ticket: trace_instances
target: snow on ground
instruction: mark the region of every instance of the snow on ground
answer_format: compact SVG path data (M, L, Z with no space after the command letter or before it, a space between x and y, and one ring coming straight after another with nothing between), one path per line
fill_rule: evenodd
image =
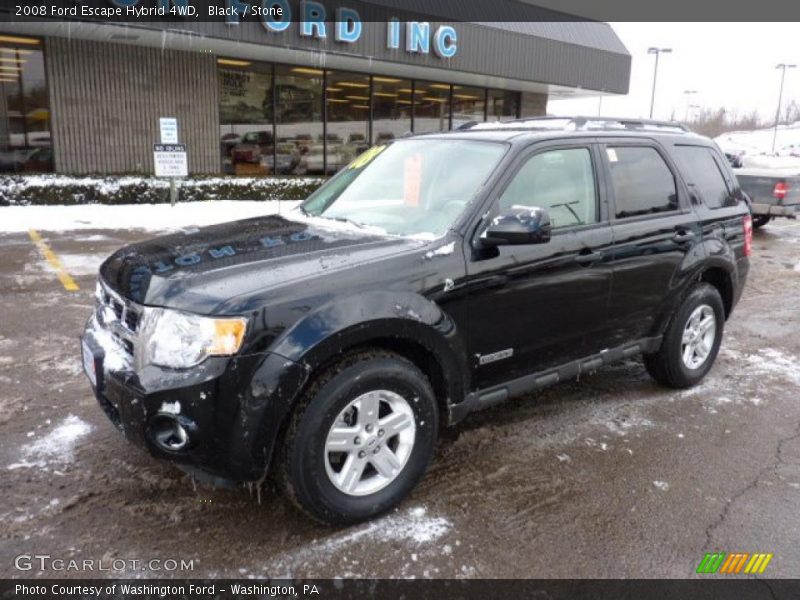
M343 533L336 534L284 554L271 561L269 572L274 573L282 570L290 574L306 566L315 565L343 554L346 549L354 547L365 541L389 543L394 546L402 545L414 551L411 555L412 561L416 561L418 552L428 549L435 548L438 553L442 549L430 546L452 529L452 524L447 518L428 515L427 510L424 506L419 506L372 521L356 528L352 528Z
M0 207L0 232L24 232L30 229L45 231L59 231L97 229L141 229L155 231L167 231L190 226L201 226L271 214L284 214L299 204L299 201L243 201L222 200L179 203L174 206L167 204L120 205L32 206L12 206Z
M56 427L45 436L22 447L22 460L6 467L10 470L33 467L44 468L51 463L62 464L71 462L74 457L74 452L76 443L91 432L92 426L74 415L69 415Z
M789 125L781 125L778 129L775 148L775 155L772 155L772 144L774 132L774 127L751 131L739 131L724 133L714 139L723 151L735 154L743 154L744 168L800 168L800 122L796 122Z
M73 276L92 275L96 275L101 263L107 258L103 255L91 254L80 254L60 253L59 259L66 270Z

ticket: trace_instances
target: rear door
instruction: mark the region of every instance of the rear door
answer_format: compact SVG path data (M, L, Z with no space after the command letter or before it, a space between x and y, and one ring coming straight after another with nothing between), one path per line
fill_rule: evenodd
M673 153L682 171L695 207L702 225L704 242L707 252L711 257L718 256L722 258L721 264L730 264L730 251L736 260L745 256L743 219L744 213L744 203L735 178L729 167L717 149L708 145L686 144L678 144L674 146Z
M513 206L536 206L548 209L553 226L552 237L548 243L501 246L474 252L467 265L469 293L469 346L477 388L483 388L580 358L602 348L607 322L607 309L611 273L607 263L612 241L610 225L601 198L602 194L596 166L598 158L595 147L587 142L540 144L521 155L498 186L486 216L474 231L473 246L477 246L480 233L495 215Z
M601 153L606 170L614 244L612 255L613 278L609 317L613 331L613 344L618 345L653 335L655 324L671 311L691 272L691 265L702 258L702 232L688 198L688 190L671 158L660 144L646 138L606 140Z

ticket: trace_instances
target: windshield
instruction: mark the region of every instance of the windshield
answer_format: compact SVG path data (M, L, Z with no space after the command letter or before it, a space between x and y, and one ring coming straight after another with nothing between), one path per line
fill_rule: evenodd
M301 207L307 214L380 228L393 235L436 237L444 233L453 223L486 180L506 151L507 145L491 142L443 139L410 139L372 147L357 158L311 196Z

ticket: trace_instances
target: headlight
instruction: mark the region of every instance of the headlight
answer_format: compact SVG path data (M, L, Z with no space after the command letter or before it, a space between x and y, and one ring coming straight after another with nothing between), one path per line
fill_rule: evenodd
M197 365L210 355L232 355L240 349L244 338L247 322L245 318L213 318L200 316L169 309L146 308L141 331L141 348L144 364L151 364L173 368L187 368Z

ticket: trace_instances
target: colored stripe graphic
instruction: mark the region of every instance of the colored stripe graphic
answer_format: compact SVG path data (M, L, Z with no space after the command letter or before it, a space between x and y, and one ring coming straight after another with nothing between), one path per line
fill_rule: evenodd
M715 573L722 563L726 555L723 551L719 553L706 553L703 559L695 572L707 574Z
M746 561L749 557L749 553L731 553L723 564L719 572L722 573L734 574L739 572L743 567Z
M773 553L730 553L721 552L717 553L706 553L700 564L697 568L696 573L701 574L759 574L764 573L767 566L773 557Z
M55 271L64 288L68 291L78 291L79 287L63 266L57 255L54 253L36 230L30 229L28 233L32 241L37 247L43 256Z
M757 553L752 555L751 559L744 571L746 573L758 574L763 573L773 556L772 552L768 554L762 553Z

